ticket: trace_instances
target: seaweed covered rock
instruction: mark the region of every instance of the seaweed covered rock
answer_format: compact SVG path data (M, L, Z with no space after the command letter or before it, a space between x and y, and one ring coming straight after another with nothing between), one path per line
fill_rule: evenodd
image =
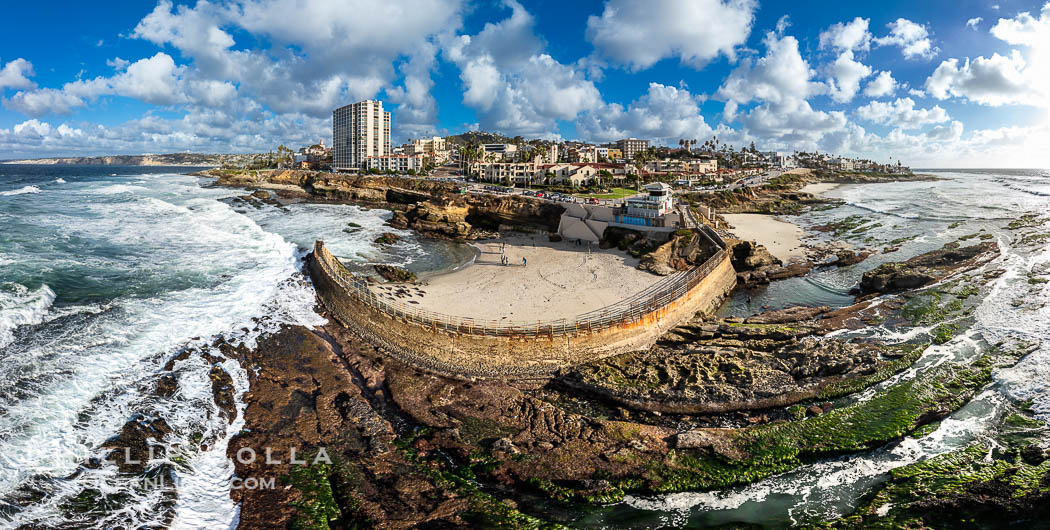
M974 267L991 259L998 255L999 249L997 242L987 241L973 246L961 247L956 243L948 243L941 249L917 256L903 262L885 263L863 275L856 290L861 296L877 293L892 293L921 287L942 279L955 272Z
M386 232L377 237L374 242L377 244L386 246L394 244L401 240L402 238L396 234L390 232Z
M398 283L408 283L415 282L417 278L415 274L405 269L400 267L382 264L373 266L377 273L382 277L388 281Z

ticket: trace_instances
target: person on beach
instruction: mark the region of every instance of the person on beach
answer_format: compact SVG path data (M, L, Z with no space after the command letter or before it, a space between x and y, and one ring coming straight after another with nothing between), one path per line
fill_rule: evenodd
M527 262L525 257L522 258L522 263L523 267L525 267L527 266Z

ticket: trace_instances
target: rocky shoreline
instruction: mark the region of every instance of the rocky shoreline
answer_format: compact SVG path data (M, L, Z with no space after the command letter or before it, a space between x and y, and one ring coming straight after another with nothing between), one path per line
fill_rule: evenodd
M920 357L929 343L944 343L959 331L976 300L970 296L993 276L968 273L999 252L992 242L965 247L959 244L876 271L872 290L889 294L845 308L791 308L740 319L695 318L669 331L650 349L568 369L547 381L508 383L443 378L401 363L331 320L323 329L287 328L263 341L255 351L234 353L252 377L250 392L244 397L247 428L230 443L229 456L246 447L270 446L315 455L323 447L333 462L299 467L237 467L238 476L269 476L285 486L272 491L241 491L233 495L242 505L241 528L305 525L407 527L555 527L589 506L617 502L627 493L656 493L718 489L750 483L817 459L853 453L925 435L937 421L963 406L990 381L993 370L1016 363L1032 345L1000 345L972 363L949 363L914 378L893 379ZM437 237L467 237L506 222L535 222L500 213L501 205L491 205L484 222L468 222L472 205L450 200L436 209L432 200L411 203L403 190L354 192L327 181L320 183L327 200L352 201L368 195L370 202L396 196L399 223ZM921 509L935 501L885 506L880 496L898 499L907 486L907 467L852 516L827 524L844 528L862 527L889 514L894 520L927 521ZM792 271L749 242L733 242L734 263L745 285L774 280ZM1019 507L1036 505L1045 495L1038 485L1019 503L1003 492L985 495L975 517L1023 519ZM862 330L871 325L929 329L900 344L825 336L840 330ZM1027 460L1007 454L1002 461L1048 484L1044 449L1025 449ZM936 502L943 508L974 494L972 489L947 491ZM869 388L879 388L872 399L853 403L848 396ZM864 255L843 253L835 259L854 263ZM892 278L929 277L923 282L893 282ZM316 194L316 180L304 188Z
M277 523L281 526L312 516L302 507L330 503L334 526L373 524L394 529L430 523L450 527L492 526L535 527L548 524L534 517L559 513L558 507L615 502L628 492L651 493L714 489L748 483L792 468L813 457L850 453L893 442L934 422L962 406L990 380L991 366L1005 366L1020 358L1018 353L991 353L974 365L954 365L887 387L872 401L852 405L842 398L886 380L911 365L925 349L926 342L898 343L818 338L838 329L858 329L877 318L905 327L929 323L915 315L905 297L927 296L919 291L889 297L876 311L868 302L831 312L828 308L793 308L742 319L695 319L671 330L652 349L577 367L545 382L519 383L450 379L422 372L393 359L334 322L318 329L288 328L262 342L256 351L236 353L252 377L245 415L247 429L230 444L231 459L240 448L269 446L311 454L323 447L334 463L307 473L291 467L237 467L238 476L273 476L290 486L275 491L238 493L235 497L242 505L242 529ZM771 461L765 455L786 449L790 456ZM537 508L534 496L545 497L551 506ZM964 261L951 274L960 274L972 263ZM318 498L318 480L330 494ZM893 409L893 419L880 411Z

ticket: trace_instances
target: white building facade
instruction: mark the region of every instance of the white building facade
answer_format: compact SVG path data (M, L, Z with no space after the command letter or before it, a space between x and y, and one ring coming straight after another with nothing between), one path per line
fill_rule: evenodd
M373 157L391 155L390 134L391 114L383 110L383 102L376 100L365 100L333 110L333 156L332 167L336 170L361 169L366 167L366 159Z
M396 173L405 173L411 170L418 172L423 168L424 162L424 154L391 154L366 158L364 168L370 170L374 169L381 172L392 171Z

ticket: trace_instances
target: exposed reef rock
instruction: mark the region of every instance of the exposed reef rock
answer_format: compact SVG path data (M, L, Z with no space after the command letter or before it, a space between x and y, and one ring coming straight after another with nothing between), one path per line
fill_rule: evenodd
M1000 252L997 242L987 241L976 245L960 248L958 243L949 243L939 250L916 256L904 262L886 263L864 274L856 290L861 296L879 293L889 293L918 288L932 283L960 270L971 268L993 259Z
M415 282L417 278L416 274L403 268L395 266L381 264L373 266L377 273L382 277L388 281L398 283L408 283Z
M891 347L872 342L852 343L837 339L815 339L826 330L815 318L829 309L824 308L792 308L750 318L743 322L736 318L713 321L696 320L673 329L663 336L658 344L650 349L579 366L567 371L556 383L637 410L684 414L711 414L785 406L808 399L837 397L841 389L873 384L908 365L915 357L915 347Z
M784 265L782 261L771 255L765 247L752 241L733 239L725 239L731 255L731 259L737 274L738 284L742 287L751 287L768 283L774 281L807 274L813 267L809 262L794 262Z

